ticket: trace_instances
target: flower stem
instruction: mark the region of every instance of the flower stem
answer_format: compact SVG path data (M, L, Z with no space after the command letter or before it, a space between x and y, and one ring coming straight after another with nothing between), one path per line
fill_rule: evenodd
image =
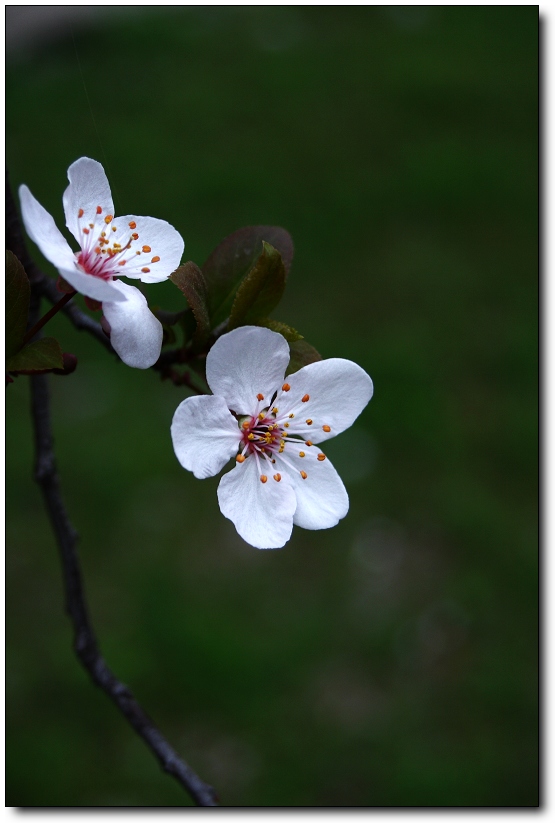
M69 302L76 293L74 290L73 292L64 294L62 298L30 329L28 330L23 339L22 344L23 345L27 344L45 324L60 310Z

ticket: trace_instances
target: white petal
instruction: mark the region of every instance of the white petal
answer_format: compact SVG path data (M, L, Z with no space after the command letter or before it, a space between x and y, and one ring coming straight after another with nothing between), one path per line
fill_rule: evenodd
M267 476L267 482L262 483L255 459L251 454L244 463L238 464L222 478L218 487L218 500L222 514L233 522L240 536L249 544L260 549L280 548L290 539L293 525L293 516L297 504L295 494L291 485L283 474L280 482L274 481L275 467L265 461L261 462L260 468Z
M213 393L224 397L229 408L240 414L252 414L257 404L257 394L262 394L268 405L274 392L283 384L285 370L289 362L290 354L288 344L283 336L264 328L249 326L244 326L223 335L218 339L208 354L206 364L207 381Z
M126 301L126 296L121 291L116 281L110 280L105 280L83 272L76 265L72 268L66 268L58 267L59 272L62 277L81 294L102 302L108 301L121 303Z
M283 467L282 472L287 471L297 497L297 507L293 520L294 524L304 528L313 530L333 527L347 514L349 507L349 498L343 483L337 472L329 460L318 461L317 454L321 451L315 447L304 447L305 458L301 458L299 454L300 448L291 448L292 443L288 443L284 455L295 470ZM308 475L304 480L300 474L301 469ZM275 464L280 464L279 457Z
M298 432L315 443L323 442L349 428L371 399L373 392L372 380L362 368L352 361L336 358L333 358L309 364L286 378L291 388L287 394L283 393L276 399L276 404L282 413L295 408L295 421L291 425L291 432ZM302 399L306 394L310 399L302 404ZM329 426L330 432L324 431L323 426ZM312 420L312 424L305 424L306 419Z
M26 185L22 185L19 189L22 217L28 235L36 244L44 256L57 268L73 268L75 264L75 256L67 242L56 225L53 218L35 198Z
M213 476L219 472L228 460L236 454L241 437L237 421L230 413L223 398L214 396L197 396L188 398L179 405L174 415L171 427L171 434L175 453L181 465L200 479Z
M111 327L111 343L123 362L132 367L146 369L153 365L159 358L161 349L163 333L162 325L149 309L146 299L137 288L118 281L112 281L112 285L118 289L125 299L121 302L103 301L103 312Z
M98 162L87 157L83 157L71 164L68 170L68 177L70 184L65 191L63 197L63 203L67 226L81 246L81 239L80 226L85 227L92 223L98 226L102 225L105 217L114 215L114 208L109 184L102 165ZM101 208L101 213L97 214L97 207ZM80 210L83 210L83 215L79 218Z
M132 244L124 257L126 261L119 274L148 283L160 282L167 279L180 264L184 248L184 241L178 231L166 221L157 218L128 215L113 219L110 228L114 239L124 248L130 240ZM154 257L160 259L153 262ZM132 235L139 235L135 239ZM145 268L150 270L144 273Z

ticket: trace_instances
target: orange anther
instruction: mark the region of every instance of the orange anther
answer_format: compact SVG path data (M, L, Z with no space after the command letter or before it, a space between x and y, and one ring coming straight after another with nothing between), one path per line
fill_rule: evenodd
M301 476L303 479L307 479L307 473L304 471L300 471Z
M331 427L328 425L323 425L322 427L323 431L328 433L331 431Z
M245 420L242 424L242 428L246 430L247 429L248 429L250 425L249 421Z
M273 479L278 482L281 480L281 476L279 473L275 473L277 474L273 475ZM274 462L276 461L271 461Z
M304 451L300 451L299 454L300 457L303 458L305 457L305 453Z
M307 425L312 425L313 422L312 419L307 419L306 422Z
M260 476L260 480L262 483L266 483L268 478L267 477L266 475L262 475Z
M308 401L310 398L311 397L307 394L306 394L302 397L302 401L303 403Z
M290 424L289 423L285 423L284 426L284 428L288 428Z
M80 218L83 216L84 212L84 211L81 207L78 212L78 218Z
M124 260L120 261L119 261L118 265L122 266L126 264L126 261Z
M264 400L264 395L260 393L258 393L257 396L257 400L261 401Z
M136 222L134 221L132 221L128 223L129 227L129 228L134 229L136 228Z
M90 230L88 228L84 228L83 231L85 234L89 234L90 232Z
M97 206L96 208L96 212L99 216L102 212L102 210L101 206Z
M283 391L288 392L290 389L291 388L289 384L288 383L284 383L286 384L283 384L282 389Z
M113 215L107 215L104 219L105 223L108 224L113 220Z
M245 456L241 454L238 454L236 457L236 461L239 463L241 463L245 461Z
M311 441L307 440L306 442L305 440L305 444L310 447L311 446L313 445Z
M89 228L92 229L93 229L95 224L93 223L89 223Z
M141 272L146 273L150 272L150 269L147 267L145 267L141 269Z
M294 414L292 413L291 413L287 416L291 419L294 418Z
M322 461L326 459L326 458L325 454L321 453L320 452L317 456L318 461Z
M95 250L94 248L95 253L100 254L101 252L101 250L99 246L97 246L96 248L95 246Z
M151 247L147 245L143 245L142 250L145 253L150 253L151 251Z
M151 263L155 263L160 261L160 257L158 256L154 256L151 261Z
M112 226L112 230L114 233L117 229L117 227L116 226Z
M136 240L140 237L139 236L138 233L133 233L132 236L133 239Z

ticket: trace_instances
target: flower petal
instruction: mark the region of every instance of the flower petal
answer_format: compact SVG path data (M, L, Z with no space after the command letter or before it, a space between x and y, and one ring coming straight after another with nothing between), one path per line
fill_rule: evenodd
M181 465L186 469L193 472L195 477L202 479L213 476L219 472L228 461L237 451L241 436L236 419L231 415L223 398L209 395L186 398L177 408L171 424L171 434L175 453Z
M113 219L110 227L113 232L113 236L123 248L130 242L130 247L124 256L125 263L119 272L123 276L141 280L146 283L156 283L167 279L180 264L185 244L179 232L165 220L149 217L127 215Z
M322 461L317 460L318 448L310 447L304 449L305 457L299 457L299 449L292 449L289 442L285 452L288 462L296 469L284 468L283 472L287 471L297 498L297 507L293 520L294 524L303 528L315 530L333 527L349 512L349 498L343 483L334 467L327 458ZM301 470L306 473L306 480L301 475ZM278 457L276 465L280 462Z
M230 409L242 414L252 414L258 402L257 395L262 394L269 404L273 393L281 387L290 355L288 344L283 336L264 328L249 326L243 326L221 336L215 343L208 354L206 364L207 381L213 393L224 397Z
M254 457L250 456L243 464L238 464L228 473L223 476L218 487L218 500L222 514L233 522L240 536L249 544L260 549L280 548L289 540L293 526L293 517L297 504L295 494L289 480L283 474L279 482L275 481L269 467L266 482L261 482L259 469ZM261 465L261 470L268 464L264 461Z
M58 270L63 279L76 289L79 293L98 301L103 302L107 301L121 303L126 301L126 296L121 291L118 285L118 281L110 280L105 280L86 273L82 271L76 266L66 268L58 267Z
M73 268L75 264L75 256L66 240L57 227L53 218L32 194L26 185L22 185L19 189L22 217L28 235L36 244L46 259L57 268Z
M137 288L118 281L111 281L112 286L117 289L125 299L120 302L103 301L103 312L111 327L111 343L123 362L132 367L144 369L148 368L156 362L160 355L163 333L162 325L149 309L146 299Z
M65 191L63 197L63 203L66 220L66 225L81 246L82 242L81 227L86 227L90 224L101 226L105 217L114 216L114 208L110 188L107 177L101 164L94 160L87 157L83 157L71 164L68 170L68 177L70 184Z
M320 443L340 433L350 427L371 399L373 392L372 380L362 368L352 361L336 358L333 358L309 364L286 378L291 389L277 398L276 403L282 413L295 408L295 423L291 425L290 429L315 443ZM308 395L309 399L303 403L302 398ZM311 419L311 424L304 423Z

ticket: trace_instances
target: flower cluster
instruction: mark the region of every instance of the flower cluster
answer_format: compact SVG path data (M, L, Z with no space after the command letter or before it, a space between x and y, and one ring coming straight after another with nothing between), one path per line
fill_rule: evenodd
M285 377L292 353L284 336L261 326L241 326L218 338L206 356L206 379L213 394L186 398L177 408L170 428L175 452L180 464L200 479L216 475L232 457L236 464L219 482L218 499L222 514L233 522L240 536L252 546L263 549L279 548L289 540L294 525L309 529L331 528L348 513L349 501L345 487L322 447L325 442L350 427L372 397L373 384L366 372L352 361L336 358L311 363ZM50 215L23 184L20 188L22 215L28 233L65 282L90 300L100 302L114 349L125 363L136 368L150 368L160 357L163 334L161 323L151 312L140 290L121 281L121 275L150 284L166 280L179 266L185 243L178 232L164 220L133 215L116 218L109 185L101 164L84 156L68 168L69 185L62 197L67 226L79 245L79 252L73 252ZM200 301L205 283L203 273L194 266L196 280L183 289L197 316L208 318L208 309ZM281 294L285 269L282 265L253 271L276 274L275 294ZM240 271L235 243L238 235L232 235L234 260ZM252 308L252 296L248 288L242 299Z
M110 188L103 167L96 161L83 156L68 168L69 185L62 198L67 227L79 245L81 251L74 253L49 214L23 184L19 190L23 221L28 234L44 255L58 270L60 276L78 292L102 304L103 313L109 325L112 345L122 360L129 366L145 369L153 365L160 355L163 333L161 324L148 308L147 302L140 290L119 280L122 275L148 283L156 283L166 280L179 265L184 248L184 241L178 232L166 221L154 218L129 215L116 219Z
M244 326L220 337L208 353L206 365L207 381L214 395L187 398L176 409L171 428L174 449L180 464L200 479L216 475L231 457L235 457L235 467L221 479L218 489L218 498L221 512L233 522L240 536L254 547L265 549L282 547L289 539L294 524L307 529L322 529L334 526L347 514L349 503L347 492L335 469L321 448L321 444L348 428L367 405L373 393L372 381L364 370L351 361L335 358L309 364L285 378L290 355L288 344L281 335L264 328Z

